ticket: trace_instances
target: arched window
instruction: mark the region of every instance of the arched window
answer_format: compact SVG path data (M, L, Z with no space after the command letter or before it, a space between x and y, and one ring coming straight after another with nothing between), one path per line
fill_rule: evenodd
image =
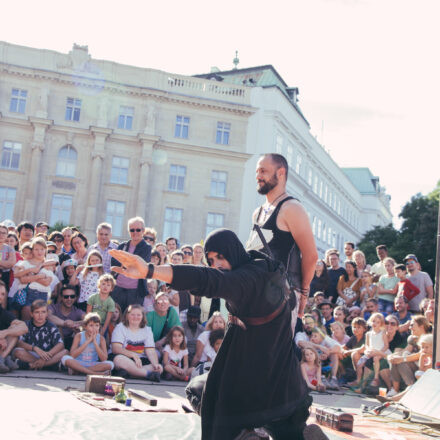
M66 145L59 150L57 163L56 174L58 176L71 177L75 177L76 171L77 153L75 149L70 145Z

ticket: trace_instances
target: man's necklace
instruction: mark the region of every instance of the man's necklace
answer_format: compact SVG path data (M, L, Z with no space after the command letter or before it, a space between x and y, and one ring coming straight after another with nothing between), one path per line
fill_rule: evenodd
M284 192L280 195L272 202L266 207L263 206L264 217L266 217L272 209L276 208L275 207L275 202L277 202L282 196L286 195L286 192Z

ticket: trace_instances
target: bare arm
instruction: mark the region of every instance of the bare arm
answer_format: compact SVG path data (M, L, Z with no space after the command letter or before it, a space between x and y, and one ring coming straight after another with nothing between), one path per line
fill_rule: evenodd
M102 325L101 333L103 336L110 323L113 314L114 313L109 311L107 314L106 319L103 326ZM89 307L89 306L90 305L86 306Z
M204 345L201 341L197 340L196 345L196 352L193 358L191 366L192 365L194 368L199 362L204 349Z
M169 360L169 356L168 352L164 351L163 353L163 357L162 361L164 367L165 366L168 364Z
M93 343L97 352L99 360L102 362L106 361L108 357L107 352L106 342L104 337L102 336L100 337L100 341L99 346L96 341L96 335L94 339L93 338Z
M27 333L28 332L28 328L24 322L16 319L15 321L14 319L8 329L2 330L0 332L0 339L4 339L8 336L13 337L19 337Z

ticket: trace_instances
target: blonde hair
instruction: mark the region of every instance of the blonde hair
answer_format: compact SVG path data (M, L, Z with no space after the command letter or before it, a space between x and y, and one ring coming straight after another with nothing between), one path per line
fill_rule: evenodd
M385 319L383 315L379 312L374 312L370 317L367 322L371 327L373 323L373 321L375 318L379 318L381 321L381 328L383 329L385 326Z
M356 260L356 256L360 256L363 262L364 268L366 265L366 258L364 253L360 250L357 250L353 252L353 258L355 262Z
M425 334L421 336L420 336L417 342L417 344L421 349L421 344L424 343L426 343L432 346L433 344L433 335L431 334Z
M86 266L90 266L90 259L92 256L96 256L100 258L101 262L102 265L103 261L103 258L100 252L96 250L93 250L88 254L86 262ZM87 267L83 270L83 277L86 278L88 274L91 270L91 268ZM104 273L103 267L102 266L97 268L100 275L103 275Z
M206 329L211 331L213 330L212 328L213 322L216 317L220 317L223 320L224 324L224 329L226 326L226 322L224 318L220 312L217 311L213 313L211 317L207 322L205 327Z
M102 275L101 275L98 280L97 283L98 289L100 286L100 285L103 281L107 281L111 282L112 286L112 290L113 290L116 284L116 280L115 279L111 274L106 273Z
M345 326L339 321L335 321L330 324L330 328L337 327L339 327L345 334Z

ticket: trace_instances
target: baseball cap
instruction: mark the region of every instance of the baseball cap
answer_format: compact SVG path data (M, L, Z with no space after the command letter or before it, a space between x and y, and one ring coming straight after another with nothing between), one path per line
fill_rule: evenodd
M45 257L45 262L56 262L54 263L59 264L59 258L57 254L51 253L52 254L47 254L46 259Z
M3 221L2 224L8 228L14 228L16 227L15 223L11 220L9 219L7 219Z
M406 262L406 261L411 259L417 262L418 262L418 260L416 256L417 255L412 254L408 254L404 259L404 262Z

